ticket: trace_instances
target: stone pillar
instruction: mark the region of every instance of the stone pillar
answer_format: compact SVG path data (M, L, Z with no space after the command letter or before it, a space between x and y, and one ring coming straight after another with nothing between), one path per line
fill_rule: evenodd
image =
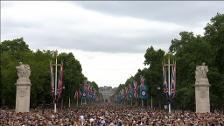
M17 71L18 78L16 84L16 107L15 111L18 112L29 112L30 106L30 96L31 82L29 78L29 77L31 73L29 65L23 64L20 62L20 65L16 67Z
M204 65L206 64L204 62L201 66L197 66L196 68L195 75L196 80L195 85L195 92L196 108L196 113L203 113L210 112L210 104L209 91L209 87L210 85L207 77L208 67Z

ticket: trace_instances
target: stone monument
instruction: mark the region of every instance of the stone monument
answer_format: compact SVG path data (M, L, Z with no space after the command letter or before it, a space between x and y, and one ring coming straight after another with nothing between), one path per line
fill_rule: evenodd
M210 112L210 106L209 91L209 87L210 85L207 77L208 67L204 65L206 64L204 63L203 62L201 66L196 66L195 77L196 81L195 82L195 92L196 108L196 113L203 113Z
M16 110L14 111L19 112L29 112L30 106L30 94L31 82L29 78L31 73L30 66L26 64L22 64L22 62L18 63L21 65L17 66L16 66L18 78L16 84Z

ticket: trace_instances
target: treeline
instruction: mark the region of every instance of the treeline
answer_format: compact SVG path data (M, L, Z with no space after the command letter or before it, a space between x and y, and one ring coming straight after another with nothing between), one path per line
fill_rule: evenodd
M32 85L31 88L31 107L36 107L42 104L52 104L52 101L50 85L50 61L55 62L55 56L54 58L55 51L46 50L40 51L42 50L32 51L24 41L23 38L13 39L15 40L6 40L0 43L1 53L0 66L1 70L1 74L0 78L1 82L0 87L0 106L15 107L16 88L15 84L18 77L17 76L16 66L21 62L25 64L29 64L31 68L31 75L30 77ZM63 102L64 105L68 105L68 98L71 97L71 104L75 104L74 99L74 92L79 89L80 85L87 79L82 72L82 68L80 62L76 59L72 53L60 53L57 58L59 63L62 61L64 65L64 88L62 96ZM88 81L94 87L98 92L98 87L96 83Z
M173 107L177 109L194 110L195 108L195 96L194 92L195 76L195 70L197 65L201 65L204 61L209 68L208 77L210 84L210 103L212 109L224 109L224 14L219 13L211 19L204 29L205 31L203 36L200 35L196 35L192 32L188 32L184 31L179 33L181 39L173 39L169 48L169 52L172 53L171 57L176 60L176 73L177 77L176 82L176 96L173 103ZM145 55L144 54L145 59L144 64L150 67L141 70L139 69L135 75L127 79L126 83L120 85L117 92L129 84L133 79L138 81L138 85L140 82L139 75L143 75L147 84L149 88L148 92L150 96L149 102L152 99L154 107L158 107L166 104L166 100L162 94L163 92L162 86L163 82L162 62L167 59L167 53L161 49L155 50L152 46L147 49Z

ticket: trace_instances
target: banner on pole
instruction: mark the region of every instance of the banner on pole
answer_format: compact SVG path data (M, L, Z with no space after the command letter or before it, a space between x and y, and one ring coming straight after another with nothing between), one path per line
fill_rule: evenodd
M58 84L58 98L60 98L62 94L63 88L63 84L64 72L63 63L61 63L60 68L60 72Z
M148 92L146 85L145 84L145 80L143 76L140 77L141 81L139 82L141 82L140 89L140 98L143 99L148 99L148 94L147 90Z

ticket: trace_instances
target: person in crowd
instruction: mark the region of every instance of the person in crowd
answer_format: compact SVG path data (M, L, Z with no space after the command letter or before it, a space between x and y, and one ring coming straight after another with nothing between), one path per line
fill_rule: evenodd
M111 105L105 104L100 105L93 105L89 106L85 105L78 108L59 110L58 113L54 113L52 109L45 109L44 114L41 109L31 110L31 112L23 113L17 113L13 110L5 109L0 109L0 125L3 126L224 126L224 117L223 113L219 112L209 113L198 113L187 111L173 111L171 114L164 110L157 110L143 109L139 107L123 106Z

